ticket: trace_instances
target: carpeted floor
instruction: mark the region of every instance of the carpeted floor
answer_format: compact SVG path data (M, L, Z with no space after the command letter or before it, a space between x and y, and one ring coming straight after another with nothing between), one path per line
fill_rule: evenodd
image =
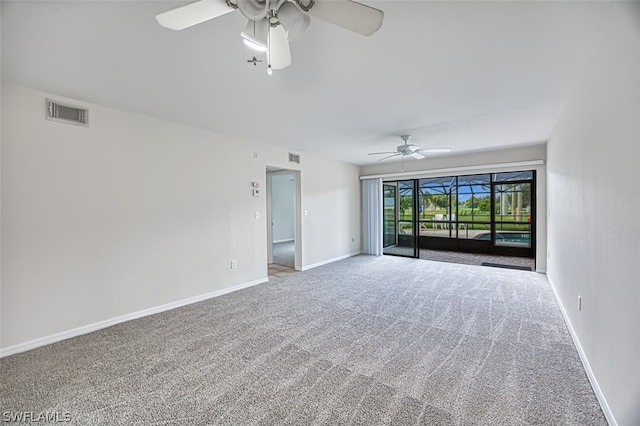
M490 263L510 266L527 268L531 271L535 271L535 259L531 258L491 254L483 254L438 250L432 250L420 249L420 259L430 260L444 262L486 266L482 263ZM405 256L409 257L413 255L413 249L404 247L398 247L392 246L384 249L384 254Z
M528 271L535 271L535 259L531 258L491 254L481 254L433 250L428 250L420 249L420 256L421 259L464 264L486 266L482 263L489 263L519 267L529 268Z
M311 270L275 278L270 282L210 300L130 322L0 360L0 399L3 412L69 413L72 425L105 424L353 425L466 424L497 425L539 424L550 425L606 425L605 421L544 275L513 270L391 257L358 256Z

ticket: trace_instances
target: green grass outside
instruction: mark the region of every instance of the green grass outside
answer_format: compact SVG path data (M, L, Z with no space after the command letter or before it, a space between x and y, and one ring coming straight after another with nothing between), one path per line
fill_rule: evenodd
M529 232L531 227L527 224L496 224L496 229L498 232L503 231ZM468 223L466 229L471 230L483 230L489 232L490 230L490 225L488 224ZM412 225L411 223L404 223L400 225L402 229L411 229ZM426 229L432 228L431 223L425 223Z
M465 209L458 209L457 222L466 222L467 229L472 230L490 230L491 213L488 211ZM530 231L530 226L528 223L524 224L502 223L499 215L496 219L496 229L506 231ZM420 213L419 218L420 221L433 221L436 214L447 215L446 209L435 209ZM508 222L517 221L523 222L528 220L525 212L519 220L517 220L510 215L506 215L502 217L502 221ZM407 210L400 214L399 220L413 221L411 211ZM404 229L411 228L411 223L400 225ZM427 222L423 225L430 228L434 225L430 222Z

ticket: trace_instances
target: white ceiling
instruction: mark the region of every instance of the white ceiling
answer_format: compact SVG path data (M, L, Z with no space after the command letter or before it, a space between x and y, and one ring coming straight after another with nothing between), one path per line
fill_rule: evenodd
M265 62L255 67L245 61L254 55L240 40L246 20L238 11L179 32L161 28L154 19L154 14L188 2L150 1L78 1L68 2L2 1L2 81L111 107L278 146L364 165L377 160L366 152L394 150L401 141L398 135L411 133L413 142L424 147L452 147L452 154L545 142L549 136L570 88L571 78L579 67L587 44L597 31L611 4L607 2L473 1L366 1L385 12L383 28L368 38L314 19L307 33L291 45L293 65L268 77Z

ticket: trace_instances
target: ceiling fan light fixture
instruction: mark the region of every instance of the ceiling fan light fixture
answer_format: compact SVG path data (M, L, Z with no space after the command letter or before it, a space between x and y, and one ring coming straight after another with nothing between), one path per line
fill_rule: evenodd
M309 26L310 22L310 17L302 12L297 6L290 2L286 2L280 6L277 13L277 17L279 21L287 31L287 37L289 41L294 41L304 34Z
M316 18L363 35L370 35L377 31L382 24L384 12L353 0L197 0L188 4L156 14L156 19L161 26L175 30L182 30L232 12L236 9L249 20L247 27L241 34L251 48L267 52L267 59L273 70L279 70L291 66L291 53L289 43L304 34L308 28L311 17Z
M257 43L249 39L245 38L244 37L243 41L245 45L254 50L260 52L265 52L267 51L267 47Z
M249 20L244 30L241 34L246 45L255 50L263 52L267 51L267 40L269 28L269 23L265 18L258 21Z

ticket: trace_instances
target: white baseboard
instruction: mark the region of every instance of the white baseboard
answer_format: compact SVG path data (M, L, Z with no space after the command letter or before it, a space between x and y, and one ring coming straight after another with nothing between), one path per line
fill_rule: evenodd
M241 284L204 294L158 306L87 325L76 328L40 338L5 348L0 349L0 358L23 352L60 341L75 337L115 325L124 322L166 311L195 303L220 296L259 284L269 281L267 277L250 282Z
M309 265L303 266L300 271L304 271L321 266L341 260L361 254L361 252L355 252L357 253L353 253L337 257Z
M549 282L556 300L559 306L568 329L571 336L577 349L579 356L584 367L589 381L593 389L597 399L603 411L605 417L610 426L614 426L618 425L593 372L591 368L587 357L582 347L579 339L573 327L555 286L551 278L547 274L547 278Z

